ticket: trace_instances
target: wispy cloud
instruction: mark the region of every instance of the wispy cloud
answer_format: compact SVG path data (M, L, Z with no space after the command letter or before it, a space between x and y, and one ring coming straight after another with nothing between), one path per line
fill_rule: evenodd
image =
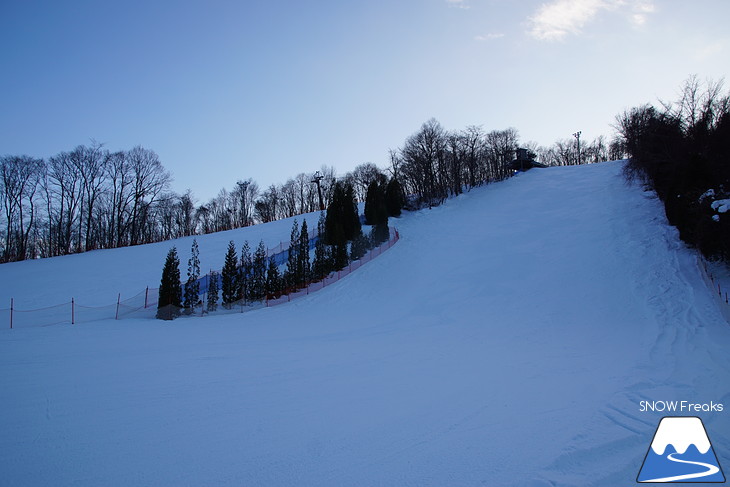
M639 1L634 4L632 8L631 22L636 26L641 26L645 24L647 20L649 14L653 13L655 10L653 3L649 1Z
M475 40L480 41L488 41L497 39L505 37L505 33L488 33L490 34L482 35L478 35L474 37Z
M451 7L459 8L464 9L469 9L470 7L467 2L467 0L446 0L446 3Z
M528 34L539 40L553 41L562 40L569 35L577 35L581 33L583 28L597 17L600 13L622 9L627 12L631 23L636 26L640 26L646 23L648 15L655 11L653 0L555 0L541 6L533 16L529 18L530 29Z

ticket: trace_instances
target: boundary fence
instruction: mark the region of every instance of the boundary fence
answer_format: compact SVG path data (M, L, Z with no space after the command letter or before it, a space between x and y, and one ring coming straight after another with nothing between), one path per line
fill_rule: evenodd
M728 289L723 289L722 285L709 268L706 259L700 254L698 258L704 279L706 283L712 291L719 303L719 306L723 315L728 323L730 323L730 295Z
M390 232L389 239L381 245L370 250L364 256L358 260L350 263L347 267L340 270L332 272L322 280L308 282L305 286L300 289L273 299L266 299L265 306L270 307L282 304L318 291L340 280L380 255L384 252L392 247L399 239L399 232L391 227Z
M119 293L115 304L96 306L81 305L75 298L63 303L42 308L28 309L19 309L15 307L14 299L10 298L10 308L0 308L0 327L13 329L17 328L40 327L62 324L76 324L106 319L145 318L154 318L157 310L159 288L147 288L131 297L123 299ZM321 281L310 282L304 287L273 299L266 299L262 302L238 302L228 309L219 306L219 311L211 313L203 312L203 316L210 314L217 315L243 312L258 308L276 306L320 290L347 276L394 245L399 239L398 231L391 227L389 240L365 254L361 259L351 263L344 269L331 273ZM283 265L288 259L289 244L282 243L267 250L267 260L273 258L277 265ZM208 286L209 273L199 278L201 298L204 304ZM310 249L314 247L319 237L316 231L310 233ZM200 312L192 316L201 316ZM7 318L6 324L1 323Z

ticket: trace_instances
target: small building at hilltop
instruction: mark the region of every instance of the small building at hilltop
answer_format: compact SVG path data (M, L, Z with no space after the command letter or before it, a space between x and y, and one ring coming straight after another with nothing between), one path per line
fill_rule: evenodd
M516 151L516 159L508 164L509 168L518 171L525 171L534 167L541 168L547 167L546 165L539 163L534 160L536 156L533 152L527 149L523 148L518 148Z

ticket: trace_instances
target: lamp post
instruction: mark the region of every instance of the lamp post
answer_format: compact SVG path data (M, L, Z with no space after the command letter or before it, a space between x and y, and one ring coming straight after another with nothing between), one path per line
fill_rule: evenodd
M324 176L321 175L319 171L318 171L314 174L313 178L312 183L316 183L317 185L320 208L321 212L325 209L323 200L322 195L320 183Z
M248 212L246 206L246 195L247 189L251 182L250 180L246 181L238 181L237 184L239 186L241 194L241 225L245 227L248 223Z
M582 132L581 131L578 131L572 135L577 139L577 165L581 164L580 163L580 137Z

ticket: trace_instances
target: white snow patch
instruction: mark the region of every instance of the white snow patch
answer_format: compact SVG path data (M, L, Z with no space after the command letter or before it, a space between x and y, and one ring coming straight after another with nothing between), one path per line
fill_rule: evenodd
M730 199L721 199L723 200L718 200L714 201L711 205L712 209L718 212L719 213L725 213L729 211L730 211Z
M679 454L685 453L688 447L692 444L696 446L700 453L704 454L710 449L711 445L700 419L696 417L665 417L661 421L651 445L652 450L659 455L663 455L666 448L671 443Z

